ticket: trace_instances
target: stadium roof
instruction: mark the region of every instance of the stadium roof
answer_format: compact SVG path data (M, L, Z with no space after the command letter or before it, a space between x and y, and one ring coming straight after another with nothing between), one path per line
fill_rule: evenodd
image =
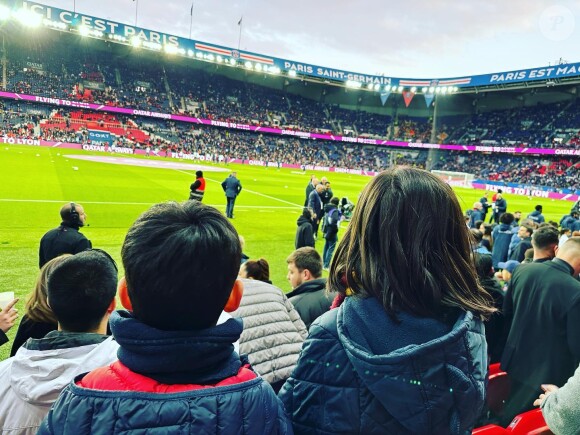
M467 91L543 86L580 82L580 63L569 63L563 56L575 53L572 41L578 39L572 6L560 6L541 0L532 5L518 0L503 4L501 10L493 2L476 0L460 6L437 2L436 7L427 1L410 0L402 11L391 5L386 12L372 1L356 4L356 12L351 6L334 3L321 10L316 1L301 9L302 0L274 8L263 8L253 0L226 6L223 1L165 1L160 9L159 2L104 0L92 2L69 0L45 0L44 4L14 0L14 6L24 5L58 27L101 39L112 38L116 42L138 44L150 49L169 51L207 61L237 61L237 66L275 73L295 74L306 79L379 91L447 92L456 87ZM549 53L554 59L556 64L538 68L524 68ZM456 75L463 71L497 71L500 65L517 67L511 71L479 75ZM424 79L430 71L447 71L447 75ZM406 79L394 73L406 65L410 68ZM371 66L386 71L361 74ZM190 24L194 41L188 38L186 22ZM232 40L232 32L237 35L241 51ZM75 15L58 6L77 10ZM353 67L347 70L339 69L342 65Z

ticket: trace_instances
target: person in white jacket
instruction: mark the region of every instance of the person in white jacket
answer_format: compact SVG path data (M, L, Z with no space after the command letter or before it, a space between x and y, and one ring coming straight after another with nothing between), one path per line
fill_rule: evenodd
M103 251L89 250L66 258L56 266L48 278L48 302L58 321L58 330L50 332L42 339L29 338L14 356L0 363L0 434L35 434L42 421L62 390L78 375L108 364L116 360L118 345L113 338L106 335L108 319L115 306L115 297L117 285L117 269L111 257Z

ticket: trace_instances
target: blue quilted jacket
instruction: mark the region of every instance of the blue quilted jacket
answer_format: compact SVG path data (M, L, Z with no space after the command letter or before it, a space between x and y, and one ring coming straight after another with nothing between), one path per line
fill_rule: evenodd
M433 319L418 318L404 313L398 315L399 323L389 318L377 300L373 298L348 297L340 308L326 313L312 324L295 371L283 387L279 395L292 419L295 433L304 434L469 434L482 410L485 397L486 361L487 349L483 324L470 313L458 312L458 319L447 324Z

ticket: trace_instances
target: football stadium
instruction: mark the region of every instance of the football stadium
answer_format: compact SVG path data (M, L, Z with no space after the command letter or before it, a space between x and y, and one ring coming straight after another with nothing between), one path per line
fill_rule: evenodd
M195 433L580 434L580 191L580 62L476 75L438 78L393 77L343 70L190 38L163 32L76 12L42 3L16 0L0 6L1 66L0 117L0 426L2 433L117 433L126 432Z

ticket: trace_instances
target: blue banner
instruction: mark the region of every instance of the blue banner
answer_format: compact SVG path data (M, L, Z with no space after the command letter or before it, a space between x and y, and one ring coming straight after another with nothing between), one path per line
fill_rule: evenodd
M430 107L435 97L435 94L433 93L428 93L424 94L426 104L428 108Z
M114 138L111 133L107 131L95 130L88 130L89 136L90 141L92 145L104 145L106 144L112 147Z
M567 64L491 74L462 77L431 79L409 79L352 72L289 60L256 53L237 50L233 48L202 42L164 33L64 10L34 2L17 0L15 3L52 21L69 26L83 26L91 30L104 33L100 39L107 40L118 38L123 42L130 43L136 37L149 47L156 45L158 50L168 46L176 50L175 53L185 56L193 57L209 55L220 56L226 60L232 59L262 64L262 70L272 67L278 68L282 71L294 71L302 75L339 81L355 81L364 84L375 84L389 86L415 87L419 90L429 86L466 88L541 80L548 81L565 77L580 76L580 63Z

